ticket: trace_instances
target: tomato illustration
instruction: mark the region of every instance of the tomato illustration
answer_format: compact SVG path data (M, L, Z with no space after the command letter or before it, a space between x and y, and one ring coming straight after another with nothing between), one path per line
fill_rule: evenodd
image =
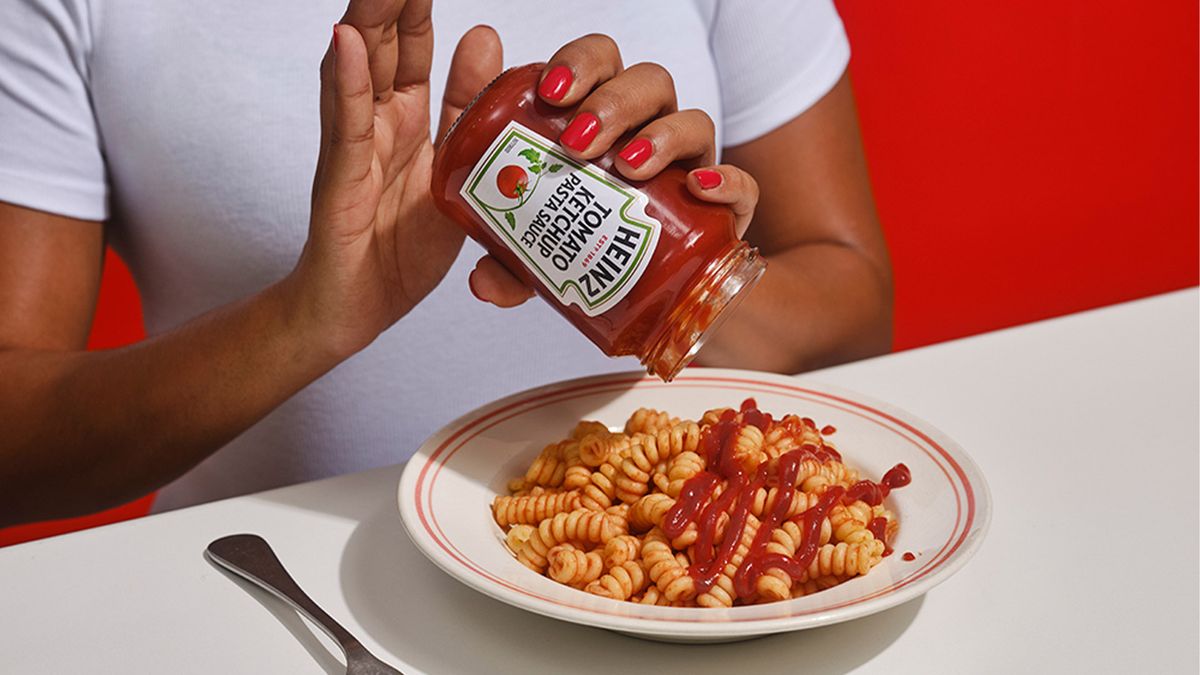
M510 199L518 199L525 191L528 184L528 176L526 172L522 167L515 165L509 165L501 169L498 174L496 179L499 192Z

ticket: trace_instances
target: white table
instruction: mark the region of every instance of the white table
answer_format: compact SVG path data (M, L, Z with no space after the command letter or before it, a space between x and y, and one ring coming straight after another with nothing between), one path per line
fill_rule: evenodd
M398 466L258 494L0 550L0 673L331 673L342 672L326 641L280 602L233 581L201 558L206 542L231 532L252 531L267 537L302 586L374 652L408 673L615 672L635 665L649 672L778 673L789 663L803 664L804 673L1169 673L1196 672L1198 647L1198 347L1200 328L1196 288L1167 295L834 368L808 376L892 402L940 427L971 452L990 482L995 508L991 532L977 556L953 578L919 599L865 619L815 630L720 646L680 646L648 642L534 616L484 597L444 575L412 547L398 522L395 499Z

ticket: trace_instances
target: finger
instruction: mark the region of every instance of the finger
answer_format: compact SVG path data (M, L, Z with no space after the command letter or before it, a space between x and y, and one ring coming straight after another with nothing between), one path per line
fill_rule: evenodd
M366 46L362 35L351 26L337 25L334 29L334 54L330 62L332 92L328 93L329 107L329 130L323 150L323 162L320 180L322 187L338 187L362 182L370 172L374 153L374 100Z
M450 127L466 107L483 88L500 73L503 61L501 41L495 31L490 26L476 26L463 35L453 55L443 96L437 141L441 141Z
M398 60L391 86L398 91L428 83L431 68L434 38L431 17L431 0L407 0L396 23Z
M477 263L468 280L470 289L477 299L505 308L512 307L522 304L533 296L533 291L513 275L498 261L490 256L484 256Z
M389 97L392 90L397 68L397 41L396 22L405 6L405 0L350 0L340 23L350 25L357 29L364 39L370 66L371 79L375 95L381 98Z
M573 154L581 158L590 159L605 153L616 139L631 129L639 127L649 120L662 114L674 112L677 107L673 79L661 65L641 62L602 84L581 103L574 117L561 134L559 140Z
M609 80L623 70L620 52L615 42L608 35L590 34L566 44L553 55L543 70L539 86L539 96L550 104L563 107L574 105L585 97L597 84Z
M692 170L687 177L687 186L690 193L703 201L729 205L735 214L735 226L739 237L743 235L750 223L759 197L759 190L756 180L746 172L731 165L717 165Z
M618 154L615 164L620 174L635 180L645 180L655 175L672 162L679 161L689 161L697 166L705 166L715 162L715 128L712 120L705 112L695 109L689 109L655 119L639 131L634 139L625 144Z

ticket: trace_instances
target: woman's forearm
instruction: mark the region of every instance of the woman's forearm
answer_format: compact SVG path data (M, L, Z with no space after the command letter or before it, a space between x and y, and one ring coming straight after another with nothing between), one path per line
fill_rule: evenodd
M176 478L256 422L276 406L335 365L344 356L322 346L319 325L297 311L289 278L247 299L209 313L169 333L120 349L96 352L0 351L0 484L0 525L81 514L136 498Z
M884 353L890 349L892 336L892 294L890 277L854 248L834 243L815 243L796 247L768 257L768 272L731 317L708 342L696 361L698 365L748 368L788 373L794 373Z

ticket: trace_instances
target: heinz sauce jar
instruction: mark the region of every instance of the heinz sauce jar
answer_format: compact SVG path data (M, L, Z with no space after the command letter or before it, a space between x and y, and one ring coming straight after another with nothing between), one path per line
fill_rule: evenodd
M736 236L733 212L726 206L702 202L687 192L685 169L673 164L648 181L626 181L611 168L622 141L592 163L570 158L556 140L574 115L574 108L556 108L538 99L536 90L543 63L507 70L482 91L448 131L434 159L432 189L435 204L513 273L537 291L608 356L636 355L648 371L669 382L694 356L707 337L765 271L765 260Z

